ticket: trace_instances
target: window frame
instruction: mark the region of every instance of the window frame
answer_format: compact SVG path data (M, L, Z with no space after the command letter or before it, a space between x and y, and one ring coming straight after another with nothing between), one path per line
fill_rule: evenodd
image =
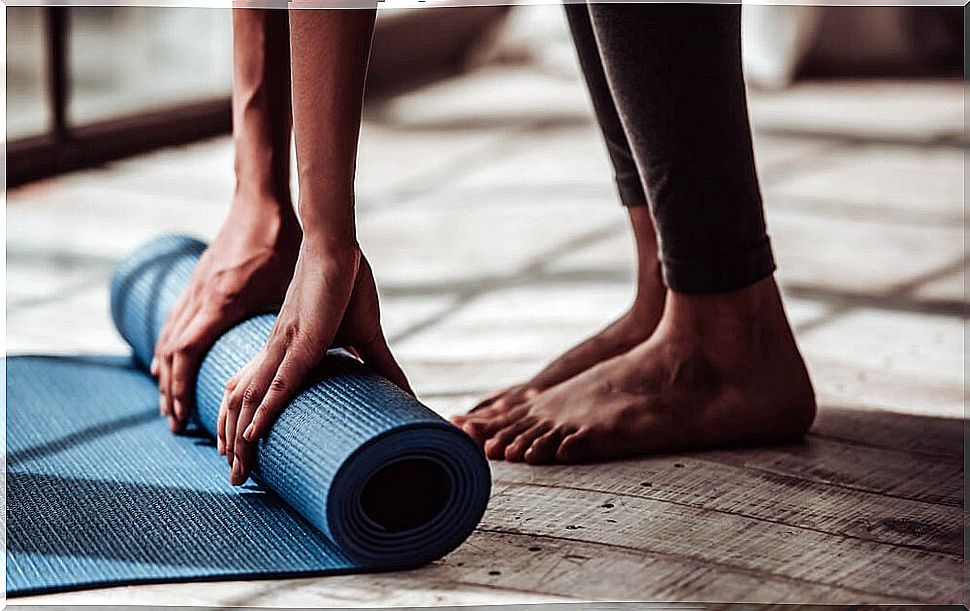
M69 47L68 42L71 15L68 6L44 6L44 42L46 81L46 101L50 118L47 132L7 141L6 180L8 188L68 171L94 166L164 146L191 142L231 131L231 100L229 95L204 100L173 104L157 110L132 113L93 123L74 125L68 120L68 105L71 92Z

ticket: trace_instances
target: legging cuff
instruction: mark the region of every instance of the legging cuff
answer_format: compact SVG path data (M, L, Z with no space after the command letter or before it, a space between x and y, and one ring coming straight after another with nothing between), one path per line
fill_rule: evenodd
M615 179L620 200L623 206L628 207L640 207L648 205L647 197L643 188L638 174L633 173L631 174L616 174Z
M772 274L776 267L769 240L766 236L762 244L737 257L728 257L707 261L686 261L667 256L663 256L663 273L665 282L669 289L682 293L716 293L733 291L747 287Z

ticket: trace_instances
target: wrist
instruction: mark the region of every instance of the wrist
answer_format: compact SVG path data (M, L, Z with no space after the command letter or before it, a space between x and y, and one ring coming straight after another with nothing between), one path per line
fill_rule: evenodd
M307 256L311 256L319 260L337 263L351 263L355 266L361 255L361 251L355 235L332 235L326 232L312 231L304 231L301 249Z
M233 211L242 211L246 212L271 214L279 216L296 216L289 190L271 185L252 181L237 182L232 199L231 206Z
M302 233L298 219L292 207L280 202L276 199L265 195L241 195L238 191L231 203L228 214L217 239L255 247L268 247L275 250L282 249L290 250L295 253L301 243Z
M359 250L356 233L356 227L353 195L338 197L331 196L325 199L307 197L301 193L299 209L299 215L306 242L321 252L338 255Z

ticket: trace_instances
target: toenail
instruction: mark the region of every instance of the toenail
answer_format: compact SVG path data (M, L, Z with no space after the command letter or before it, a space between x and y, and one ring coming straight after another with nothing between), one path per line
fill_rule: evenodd
M684 465L680 463L675 463L674 466L676 468L684 468Z
M614 504L612 503L605 503L600 506L603 508L610 509L614 508Z
M652 487L652 483L647 481L645 481L640 484L643 487Z
M537 552L541 550L542 549L538 546L532 546L528 548L528 551L533 552Z

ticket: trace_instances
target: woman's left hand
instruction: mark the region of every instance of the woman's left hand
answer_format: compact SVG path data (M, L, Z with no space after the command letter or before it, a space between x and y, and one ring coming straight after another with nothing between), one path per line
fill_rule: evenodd
M356 246L336 251L315 248L304 241L294 276L276 323L264 349L227 383L218 418L218 450L226 456L231 468L231 481L235 486L245 482L254 466L256 441L267 433L281 410L304 382L304 378L320 363L330 348L343 347L355 353L376 372L410 393L408 381L390 351L380 325L378 298L371 268Z

